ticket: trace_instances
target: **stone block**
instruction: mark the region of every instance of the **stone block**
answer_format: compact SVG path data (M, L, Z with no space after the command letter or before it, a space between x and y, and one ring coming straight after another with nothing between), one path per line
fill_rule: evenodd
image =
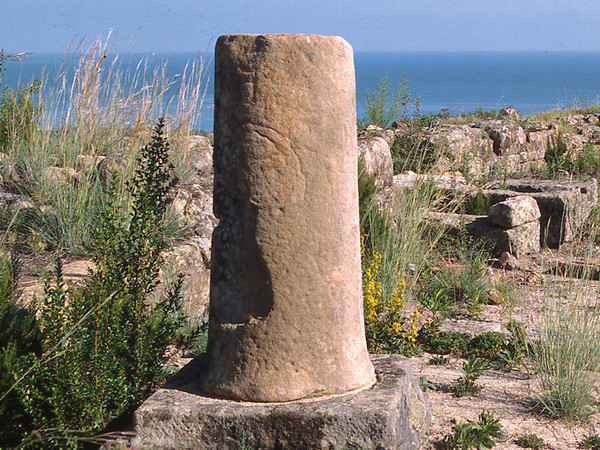
M134 448L175 449L240 449L242 441L250 448L271 449L344 449L352 448L387 449L418 449L431 420L431 413L414 378L410 361L399 355L370 356L377 374L377 382L373 387L340 395L280 403L254 403L210 398L198 392L198 372L205 370L203 359L198 358L186 366L170 383L153 394L135 413L135 437L132 444Z
M541 216L536 200L529 196L521 195L522 196L511 197L502 202L496 203L489 208L488 214L488 218L491 225L507 228L513 228L526 223L538 220Z
M494 247L496 255L506 251L518 257L526 254L540 251L540 225L539 221L530 222L513 228L504 228L491 225L488 220L487 216L478 216L462 214L444 213L430 213L429 217L447 228L448 232L458 234L462 229L466 229L468 233L474 237L483 239L491 243Z

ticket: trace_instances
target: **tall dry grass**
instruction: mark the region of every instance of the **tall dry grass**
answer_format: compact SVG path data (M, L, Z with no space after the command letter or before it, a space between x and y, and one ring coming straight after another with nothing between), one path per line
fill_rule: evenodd
M160 117L165 117L176 177L184 180L190 176L191 166L187 138L198 125L207 84L206 62L200 57L186 65L181 74L169 75L166 60L154 67L150 58L136 60L134 56L111 52L111 36L104 40L97 40L88 45L84 42L70 48L53 76L42 75L39 94L35 100L40 115L39 124L25 137L15 133L14 138L6 150L8 160L18 168L16 185L28 198L27 207L21 209L22 222L31 224L26 240L32 249L67 251L71 253L85 252L95 212L106 202L108 181L114 172L119 176L114 187L118 199L126 195L125 185L131 176L138 151L148 139L153 126Z
M600 378L600 306L598 281L591 280L594 264L595 243L588 232L578 236L574 244L566 255L565 274L567 282L555 280L546 284L543 308L536 325L537 336L533 346L532 360L536 368L539 383L538 404L544 412L552 416L579 419L589 416L597 403L596 385ZM600 229L600 223L593 219L593 223L589 223L587 229Z

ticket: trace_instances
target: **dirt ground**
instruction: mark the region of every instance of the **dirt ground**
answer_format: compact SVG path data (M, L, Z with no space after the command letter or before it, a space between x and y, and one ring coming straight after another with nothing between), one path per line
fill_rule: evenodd
M428 363L432 355L424 354L411 358L416 379L424 375L436 388L424 393L432 412L432 424L427 434L423 449L435 449L434 443L453 431L456 423L469 420L476 421L483 409L494 412L494 417L499 418L508 440L498 443L498 449L520 449L515 440L523 434L534 433L544 440L547 449L576 449L585 436L596 434L600 435L600 414L596 413L582 421L573 421L553 419L539 414L534 409L538 386L533 367L527 361L509 372L489 369L478 381L484 387L478 394L457 399L447 388L461 375L462 359L450 357L445 365L432 365ZM558 293L569 284L569 279L548 273L550 268L559 266L560 257L554 252L547 251L520 262L520 268L511 272L494 269L494 277L505 277L515 283L512 299L500 306L485 306L478 321L456 321L457 331L465 331L459 327L497 330L499 325L505 330L509 319L515 319L525 324L532 331L546 303L566 300ZM587 281L572 279L576 290L588 292L590 304L596 302L600 286L599 281ZM599 260L586 258L586 262L598 267ZM599 398L597 384L595 396Z

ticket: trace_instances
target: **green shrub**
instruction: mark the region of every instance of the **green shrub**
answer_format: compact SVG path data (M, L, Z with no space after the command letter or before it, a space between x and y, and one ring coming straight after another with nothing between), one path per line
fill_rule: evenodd
M509 370L516 365L520 363L523 359L530 351L530 347L528 342L524 325L512 318L507 325L507 331L511 334L503 349L497 354L499 364L498 367L504 370Z
M487 216L491 203L490 198L485 196L480 190L474 196L470 195L466 200L463 206L463 210L465 214L479 215L483 215Z
M450 354L455 355L461 355L467 351L471 338L468 333L452 332L439 332L426 327L423 327L418 337L418 342L421 343L426 352L442 355L446 355Z
M2 83L4 69L3 65L6 60L4 53L0 50L0 149L5 150L10 147L18 140L31 143L33 133L38 126L40 112L39 107L34 104L33 96L39 92L39 82L35 81L24 87L12 89Z
M485 265L488 255L488 248L474 241L468 236L461 237L450 239L440 242L440 247L444 246L443 253L440 258L455 262L455 265L447 270L438 270L432 273L424 288L425 292L436 292L443 289L447 296L452 299L453 307L453 313L474 316L478 315L483 304L487 303L487 285L484 277Z
M24 360L28 359L30 354L37 356L41 355L41 339L34 313L27 309L18 306L17 301L19 296L17 291L18 265L16 261L3 254L0 258L0 419L0 443L11 447L15 446L24 438L26 433L32 426L32 421L21 395L17 390L11 389L15 382L15 376Z
M171 174L172 166L168 161L168 145L163 134L164 123L160 120L149 144L142 149L132 181L128 185L131 196L131 208L121 208L113 200L100 215L93 233L91 256L96 268L91 271L84 287L67 292L62 275L62 267L58 259L53 280L47 279L39 322L42 338L42 356L29 354L14 375L13 391L18 393L25 405L35 433L31 439L41 439L45 447L75 445L78 439L103 430L112 420L131 411L167 377L164 367L167 346L174 342L184 320L179 305L182 284L180 279L168 286L165 295L159 297L155 291L161 261L161 253L170 245L165 236L165 214L170 201L168 193L175 181Z
M499 332L484 332L470 340L466 354L469 358L483 358L489 360L493 360L497 358L500 352L504 350L506 346L506 340L504 334Z
M531 434L526 434L519 436L516 440L517 445L524 448L542 449L545 445L543 439L538 436L534 433L529 433Z
M593 144L588 142L583 147L579 153L578 153L574 163L574 173L581 175L588 175L598 177L600 174L600 150Z
M475 382L484 374L484 373L489 367L489 361L479 358L470 358L463 363L462 369L463 375L451 386L451 390L456 397L461 397L477 393L483 388Z
M424 128L416 126L411 126L405 131L397 135L392 145L391 152L394 170L394 174L398 174L407 171L412 171L421 174L429 172L432 169L442 153L441 149L438 148L429 142L426 137L431 131L432 127L428 127Z
M393 122L401 117L406 118L408 105L413 102L410 96L408 85L408 81L405 74L395 91L391 89L389 78L387 73L379 82L375 91L368 90L366 100L363 104L367 117L358 124L365 128L369 123L385 129L390 127Z
M561 132L559 132L557 136L550 136L547 140L547 149L544 158L546 162L546 166L549 176L554 177L563 172L570 172L572 169L571 156L570 152Z
M446 449L459 449L463 450L472 449L484 449L496 447L496 440L504 441L507 437L502 434L502 426L497 418L495 419L493 413L482 410L478 422L470 421L466 423L457 425L454 433L445 437L439 444L440 447Z
M600 450L600 436L596 435L589 435L584 438L579 444L579 448L589 449L596 450Z

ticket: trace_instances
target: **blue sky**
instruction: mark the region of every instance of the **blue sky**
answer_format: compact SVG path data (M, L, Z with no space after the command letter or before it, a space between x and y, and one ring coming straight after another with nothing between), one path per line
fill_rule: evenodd
M0 48L9 53L24 51L45 52L63 52L74 39L105 37L112 29L118 49L157 52L203 52L211 49L217 36L229 33L312 33L342 36L351 43L356 51L378 50L383 51L510 50L600 50L600 0L489 0L416 0L412 1L392 0L367 1L347 0L230 0L0 0Z

